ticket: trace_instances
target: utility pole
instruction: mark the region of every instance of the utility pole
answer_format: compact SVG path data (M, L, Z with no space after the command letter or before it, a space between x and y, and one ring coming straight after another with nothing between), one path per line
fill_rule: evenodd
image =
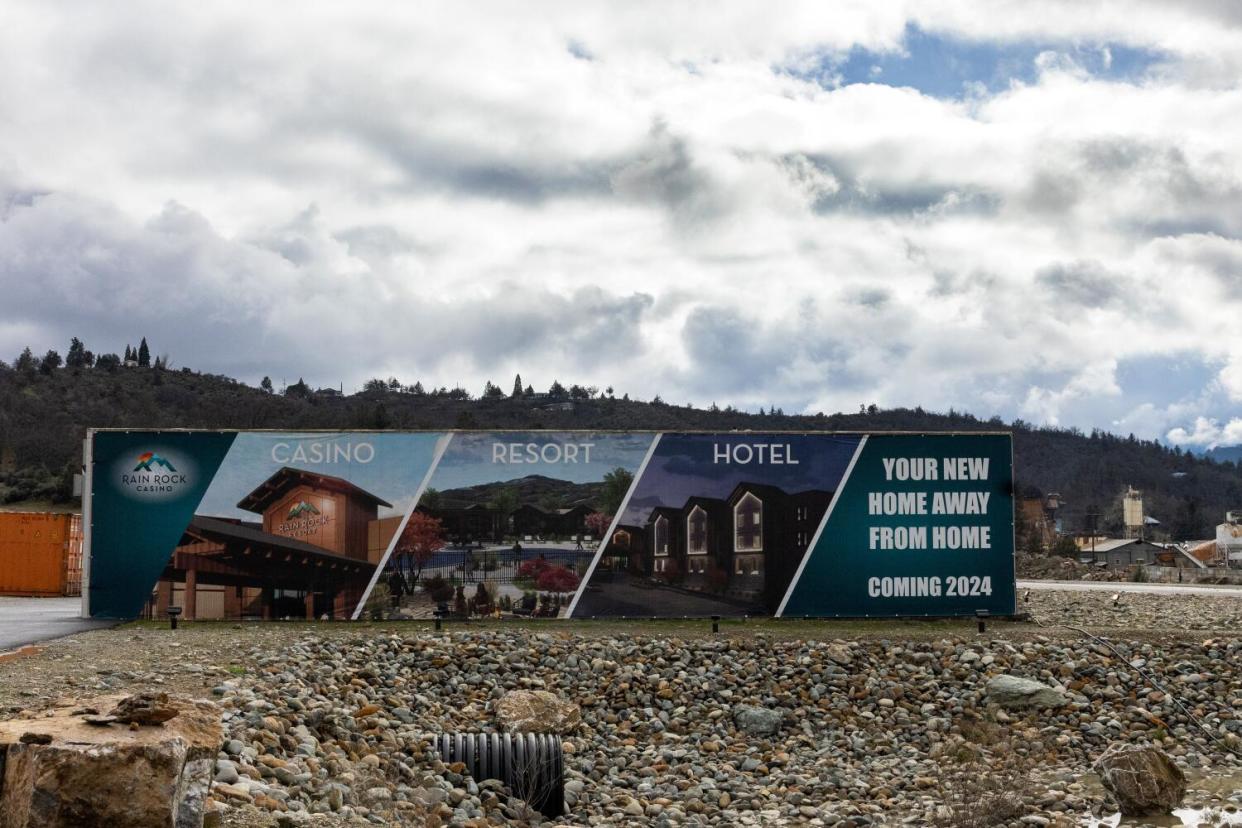
M1098 532L1098 520L1100 515L1097 504L1091 504L1088 509L1085 515L1085 519L1086 527L1089 533L1091 551L1094 562L1096 536Z

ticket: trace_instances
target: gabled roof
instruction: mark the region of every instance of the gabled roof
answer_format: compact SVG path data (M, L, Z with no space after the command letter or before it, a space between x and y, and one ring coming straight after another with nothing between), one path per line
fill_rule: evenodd
M286 466L277 471L236 504L238 508L257 513L261 513L276 500L295 487L301 485L343 493L380 506L391 507L392 504L342 478L301 470Z
M747 492L751 492L764 501L776 500L790 496L784 490L772 485L743 481L738 483L726 498L728 503L735 504Z
M658 517L662 516L666 518L676 518L680 516L681 512L681 508L668 506L657 506L652 509L648 517L647 522L649 524L653 523Z
M688 514L692 511L695 506L700 506L710 515L723 515L728 514L729 506L725 500L703 496L690 496L682 508L681 512Z
M213 540L239 542L258 548L271 548L336 561L349 558L328 551L323 548L298 540L266 532L249 524L241 523L195 515L190 522L187 533Z
M575 512L582 511L590 512L591 508L584 504L580 504L567 508L547 508L534 504L527 503L518 507L515 511L531 510L544 515L552 515L561 516L568 515Z

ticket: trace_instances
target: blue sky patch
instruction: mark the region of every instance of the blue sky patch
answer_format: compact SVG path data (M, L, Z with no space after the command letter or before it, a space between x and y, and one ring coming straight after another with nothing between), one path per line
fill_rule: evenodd
M939 98L959 98L965 96L970 84L982 84L990 94L1004 90L1013 80L1032 84L1037 78L1036 58L1041 52L1054 51L1067 56L1095 77L1126 81L1137 80L1155 63L1163 58L1160 52L1112 43L1078 44L1027 41L1003 43L974 41L942 36L909 25L903 40L904 52L874 51L859 47L852 48L843 62L839 53L826 54L814 70L794 73L828 86L870 83L912 88L926 95Z

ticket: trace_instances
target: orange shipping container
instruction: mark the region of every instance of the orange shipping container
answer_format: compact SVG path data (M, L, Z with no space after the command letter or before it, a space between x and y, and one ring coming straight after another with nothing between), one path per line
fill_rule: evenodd
M80 594L82 537L80 516L71 514L22 513L0 513L0 595L36 595L55 596Z

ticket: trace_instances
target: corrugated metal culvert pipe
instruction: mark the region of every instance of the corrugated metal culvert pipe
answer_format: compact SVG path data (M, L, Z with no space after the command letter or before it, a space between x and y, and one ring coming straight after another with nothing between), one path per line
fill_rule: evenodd
M462 762L466 767L466 772L476 780L497 779L504 783L513 793L546 817L555 818L564 814L564 786L562 742L556 734L517 733L446 733L439 736L434 744L445 763Z

